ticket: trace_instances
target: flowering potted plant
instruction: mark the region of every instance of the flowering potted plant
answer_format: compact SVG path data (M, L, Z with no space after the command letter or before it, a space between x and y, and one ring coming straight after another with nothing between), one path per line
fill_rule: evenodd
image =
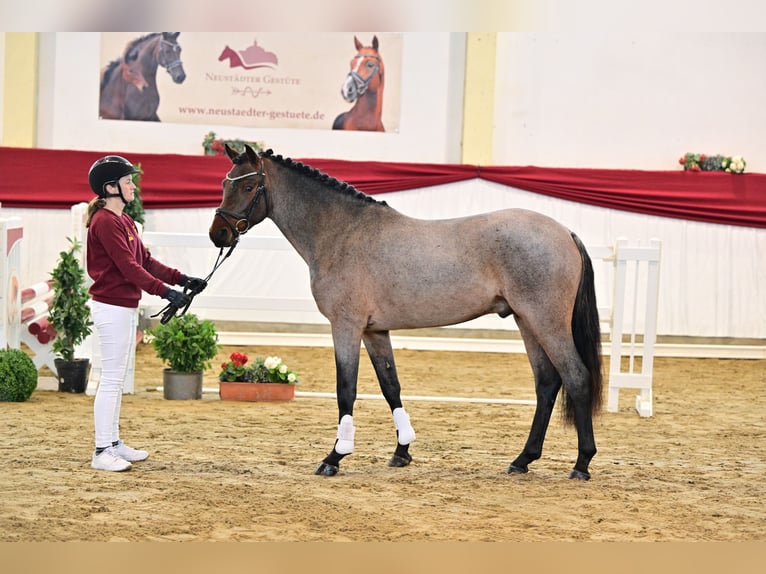
M695 153L687 153L678 160L680 165L682 165L685 171L699 172L700 171L722 171L730 173L743 173L745 170L746 162L742 156L734 156L710 155Z
M254 151L259 152L263 150L263 142L250 142L239 139L229 139L217 138L215 132L211 131L204 136L202 143L205 155L225 155L225 144L228 144L230 147L238 152L242 152L246 144L250 146Z
M228 361L222 363L219 375L219 394L222 400L267 401L288 401L293 399L295 386L298 382L298 374L292 370L277 356L257 357L252 364L248 365L249 358L245 353L232 352Z

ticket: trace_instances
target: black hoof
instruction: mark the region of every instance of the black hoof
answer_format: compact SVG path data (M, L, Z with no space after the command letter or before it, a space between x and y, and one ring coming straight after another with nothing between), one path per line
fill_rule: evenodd
M507 470L508 475L509 474L524 474L528 473L528 467L526 466L522 467L516 466L512 463Z
M591 476L588 472L584 472L574 469L570 472L569 477L571 479L576 479L584 481L590 480Z
M394 454L388 462L388 467L404 467L409 465L413 459L407 452L406 456L402 456Z
M334 476L339 472L339 467L322 462L317 467L314 473L315 475L330 476Z

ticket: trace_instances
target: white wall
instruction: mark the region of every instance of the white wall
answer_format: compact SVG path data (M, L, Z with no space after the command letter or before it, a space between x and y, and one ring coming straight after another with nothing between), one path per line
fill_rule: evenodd
M748 171L766 172L766 105L766 72L766 34L751 33L597 32L590 30L586 33L507 33L498 35L495 113L494 164L661 170L679 169L677 159L687 152L745 156Z
M278 153L293 157L339 158L353 160L408 161L443 163L459 163L462 118L465 33L417 33L403 35L401 119L399 133L376 133L315 130L237 128L237 137L253 141L262 141ZM99 33L43 33L41 37L40 117L38 146L47 148L202 155L202 138L209 131L232 133L231 126L120 121L98 120L99 79Z

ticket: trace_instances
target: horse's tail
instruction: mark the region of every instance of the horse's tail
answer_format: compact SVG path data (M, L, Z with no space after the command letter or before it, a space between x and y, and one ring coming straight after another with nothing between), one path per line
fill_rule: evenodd
M580 252L582 260L582 273L574 307L571 325L575 346L589 373L590 391L590 408L591 414L598 414L602 404L602 390L603 384L600 325L596 300L593 268L591 259L584 245L577 235L572 233L572 237ZM570 424L574 423L574 405L565 392L563 393L564 403L563 414L565 422Z

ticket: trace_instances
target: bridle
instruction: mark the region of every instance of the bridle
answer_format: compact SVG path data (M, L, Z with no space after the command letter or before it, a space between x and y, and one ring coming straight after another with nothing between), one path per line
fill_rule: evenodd
M251 227L249 219L261 198L263 198L268 212L268 198L265 187L265 173L262 167L260 172L254 171L232 178L228 173L224 179L233 182L252 176L261 176L262 182L256 189L256 193L249 205L244 215L218 207L215 211L215 216L219 216L226 223L233 235L233 241L224 255L224 247L222 246L211 271L204 280L206 284L216 271L231 254L238 243L240 236L245 234ZM162 315L160 322L164 325L180 311L179 316L185 315L194 298L201 291L193 291L186 285L182 293L188 298L184 308L177 307L171 302L164 308L151 317Z
M367 90L371 82L380 72L380 57L372 55L358 55L354 58L361 58L365 59L369 58L375 60L375 65L370 74L366 79L361 77L361 76L356 70L352 70L346 75L350 76L354 83L357 93L357 98L362 96Z
M260 176L263 182L256 188L256 192L247 209L244 215L236 212L224 209L220 207L215 210L215 216L220 216L231 232L233 236L233 241L232 248L238 241L240 236L245 234L251 227L249 221L251 216L259 201L263 198L268 212L268 198L265 187L265 173L262 167L260 172L256 171L249 172L240 176L232 177L228 174L224 177L226 181L234 182L252 176Z
M174 54L178 52L177 48L181 47L176 43L170 42L160 37L160 44L157 57L158 63L172 75L171 70L176 67L182 66L183 64L180 58L179 58L168 63L165 60L163 46L170 46Z

